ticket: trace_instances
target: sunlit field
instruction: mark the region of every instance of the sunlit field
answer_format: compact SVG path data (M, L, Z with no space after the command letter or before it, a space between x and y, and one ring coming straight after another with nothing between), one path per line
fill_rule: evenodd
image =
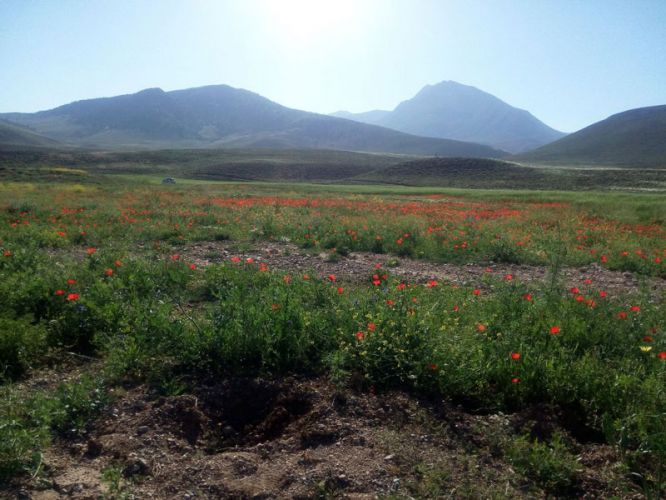
M547 405L564 415L555 432L536 438L520 430L498 446L498 455L533 484L526 494L574 494L582 478L576 457L584 443L604 444L616 450L626 491L659 497L666 486L666 309L663 304L666 255L663 197L615 193L495 192L395 188L203 183L164 186L126 180L105 184L5 184L0 187L0 374L3 394L0 403L0 475L6 480L41 474L42 453L52 442L83 436L118 396L118 387L144 385L163 395L188 394L205 381L247 377L300 377L325 379L342 388L372 395L399 389L416 398L451 401L473 414L512 414ZM30 386L31 374L43 369L61 370L64 359L76 365L82 376L43 388ZM481 270L470 279L454 283L430 271L440 264ZM339 274L333 266L357 260L362 256L360 272ZM322 263L311 269L289 264L298 254ZM268 245L281 259L277 266L260 250ZM617 277L620 285L609 288L597 275ZM563 279L569 269L577 269L578 281ZM400 271L408 263L416 270L411 277ZM539 278L522 280L521 276L539 272ZM630 275L633 286L621 284Z

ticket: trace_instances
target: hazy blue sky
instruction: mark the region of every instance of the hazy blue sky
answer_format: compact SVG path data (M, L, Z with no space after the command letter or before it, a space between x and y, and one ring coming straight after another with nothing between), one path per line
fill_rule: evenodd
M287 106L313 111L391 109L425 85L451 79L478 87L532 113L555 128L569 132L628 108L666 103L666 0L557 0L328 0L131 1L59 0L0 0L0 111L38 111L79 99L122 94L156 86L169 90L221 83L251 90Z

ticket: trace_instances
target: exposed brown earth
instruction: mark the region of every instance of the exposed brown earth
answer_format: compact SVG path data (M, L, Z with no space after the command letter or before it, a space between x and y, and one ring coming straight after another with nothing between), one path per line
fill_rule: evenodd
M324 277L333 274L342 281L368 282L378 263L392 275L411 283L424 283L432 279L448 282L454 285L481 285L484 278L490 275L502 278L508 275L525 283L537 283L551 280L548 267L498 263L458 265L445 263L437 263L365 252L354 252L337 260L331 260L330 255L309 253L293 244L278 242L261 242L251 245L240 246L235 242L203 242L187 245L178 249L182 257L200 266L227 261L232 256L238 256L243 259L252 258L259 262L264 262L271 267L288 272L312 272ZM666 279L642 277L630 272L612 271L595 264L580 268L564 267L557 276L567 288L576 286L583 288L585 280L591 279L593 288L613 293L635 293L645 288L655 300L666 290ZM397 265L390 265L393 260Z
M546 438L556 430L567 435L580 457L580 469L567 496L590 498L641 498L623 476L618 456L609 445L577 442L556 408L538 407L514 414L474 415L444 401L421 401L398 391L377 395L340 389L324 379L287 379L278 380L240 379L203 385L194 394L168 397L151 394L142 386L119 391L115 403L92 427L86 437L76 441L59 441L44 455L45 472L41 481L27 482L13 490L21 498L43 499L112 497L119 498L285 498L542 498L549 494L516 471L503 453L507 440L526 432ZM103 474L111 469L118 472L115 487Z

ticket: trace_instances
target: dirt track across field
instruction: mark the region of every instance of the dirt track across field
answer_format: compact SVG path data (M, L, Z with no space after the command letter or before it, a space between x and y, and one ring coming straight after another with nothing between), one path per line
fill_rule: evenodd
M183 258L200 266L227 261L234 255L244 259L251 258L258 262L264 262L271 268L287 272L299 273L313 272L322 278L334 273L339 280L369 283L376 264L381 264L383 270L409 283L424 283L433 279L454 285L468 285L481 286L486 276L505 277L510 274L514 280L535 284L552 280L548 267L498 263L458 265L445 263L437 263L365 252L354 252L337 260L330 260L330 254L318 254L310 253L290 243L260 242L247 247L240 246L235 242L203 242L187 245L177 249ZM628 272L612 271L595 264L583 268L562 268L558 277L567 288L576 287L583 289L603 290L609 293L634 293L644 290L656 301L666 289L666 279L644 277ZM393 260L398 264L392 267L388 264ZM585 280L592 280L590 285L585 284Z

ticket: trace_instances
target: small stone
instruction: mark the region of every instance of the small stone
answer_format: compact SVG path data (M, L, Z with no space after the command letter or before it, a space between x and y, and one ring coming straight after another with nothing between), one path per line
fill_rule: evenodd
M386 455L384 458L385 461L389 461L393 459L394 458L394 454L388 454L390 455Z
M138 427L136 433L140 436L146 434L150 429L148 426L144 425Z
M150 472L150 468L147 462L143 458L137 457L128 463L123 470L123 475L126 477L131 477L137 475L148 475Z

